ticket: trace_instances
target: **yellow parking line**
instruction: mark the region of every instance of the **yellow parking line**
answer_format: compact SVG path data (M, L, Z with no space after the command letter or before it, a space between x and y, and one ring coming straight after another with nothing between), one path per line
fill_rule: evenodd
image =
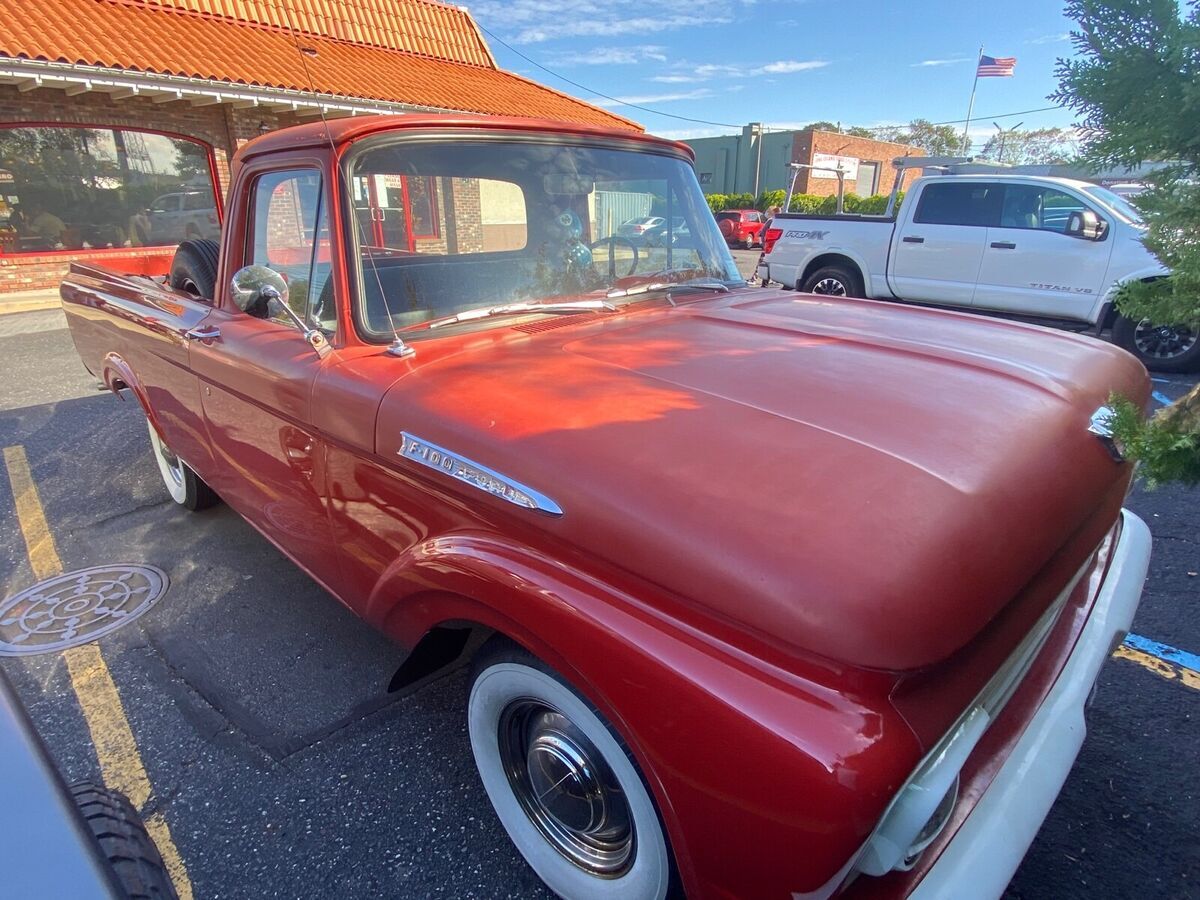
M1113 654L1114 658L1123 659L1136 663L1151 672L1167 680L1176 680L1185 686L1200 691L1200 673L1186 667L1178 665L1145 652L1122 644Z
M86 644L68 649L63 653L73 687L85 719L106 786L124 793L140 813L152 795L152 788L116 687L97 644ZM62 574L63 568L52 533L49 528L23 446L11 446L4 449L4 459L13 493L18 520L34 575L40 581ZM192 886L185 866L162 813L156 812L146 818L145 824L161 855L181 900L193 900Z
M27 548L27 553L35 578L39 581L53 577L61 573L63 569L52 534L49 529L23 446L11 446L4 449L4 457L13 493L18 520Z

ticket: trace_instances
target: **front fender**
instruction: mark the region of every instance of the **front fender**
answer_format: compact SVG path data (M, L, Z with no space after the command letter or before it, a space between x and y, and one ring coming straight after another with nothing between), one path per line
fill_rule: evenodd
M427 539L395 562L370 598L366 617L395 639L410 648L434 626L476 623L506 635L555 669L606 716L627 743L659 805L688 895L695 897L780 896L824 885L865 839L892 794L921 756L916 739L886 702L869 703L778 669L660 611L671 608L671 599L652 596L653 586L588 573L512 541L466 532Z
M120 399L125 399L120 392L124 387L132 393L161 440L166 441L164 433L149 400L145 387L127 361L115 352L110 352L103 357L101 378L105 386Z
M1165 277L1170 274L1170 270L1156 263L1125 274L1114 280L1109 284L1107 289L1097 301L1093 314L1093 319L1097 324L1098 328L1102 328L1109 309L1115 305L1116 295L1120 288L1127 283L1152 280Z

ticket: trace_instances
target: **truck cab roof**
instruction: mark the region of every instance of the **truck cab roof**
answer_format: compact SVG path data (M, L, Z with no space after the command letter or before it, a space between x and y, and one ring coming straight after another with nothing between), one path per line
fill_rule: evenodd
M239 149L234 158L235 162L242 162L267 154L305 149L327 148L332 144L340 150L350 143L371 135L391 131L420 131L462 129L500 133L509 132L543 132L554 137L598 137L653 145L693 159L695 154L688 145L630 130L535 118L461 114L420 114L358 116L316 121L275 131L253 139Z

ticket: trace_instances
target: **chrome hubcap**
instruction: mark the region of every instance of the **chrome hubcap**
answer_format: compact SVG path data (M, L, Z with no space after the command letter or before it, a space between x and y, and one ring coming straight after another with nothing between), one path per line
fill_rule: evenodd
M635 838L628 802L612 771L590 739L564 715L540 701L529 699L512 702L501 715L498 731L500 754L511 788L526 814L546 839L566 859L594 876L610 878L622 875L633 862Z
M1140 322L1134 331L1134 343L1140 353L1147 357L1161 359L1170 359L1185 353L1195 345L1200 337L1193 329L1185 325L1154 325L1147 319Z
M812 293L816 294L840 296L847 296L847 291L845 285L837 279L831 278L825 278L816 283L812 289Z
M178 485L183 485L183 478L182 463L177 456L166 447L156 436L154 442L158 453L165 464L166 468L174 482Z

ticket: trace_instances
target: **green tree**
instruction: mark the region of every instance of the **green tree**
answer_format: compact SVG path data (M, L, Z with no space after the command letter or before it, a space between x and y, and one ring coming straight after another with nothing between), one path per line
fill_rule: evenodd
M1000 132L989 138L980 154L985 159L1012 165L1037 165L1066 163L1077 156L1078 135L1070 128L1042 128Z
M961 132L951 125L936 125L924 119L917 119L904 126L885 126L873 130L875 139L915 145L924 149L928 155L943 156L962 155L966 149Z
M1116 296L1117 308L1130 319L1189 323L1193 334L1200 333L1200 6L1193 0L1182 9L1178 0L1068 0L1065 13L1079 24L1071 36L1077 56L1058 61L1059 90L1051 97L1081 114L1084 138L1083 159L1097 167L1132 166L1149 159L1170 163L1150 177L1152 188L1137 199L1148 227L1145 244L1172 272L1167 278L1125 285ZM1116 433L1130 454L1142 460L1144 473L1151 482L1173 480L1200 484L1200 386L1146 422L1129 401L1117 397Z

